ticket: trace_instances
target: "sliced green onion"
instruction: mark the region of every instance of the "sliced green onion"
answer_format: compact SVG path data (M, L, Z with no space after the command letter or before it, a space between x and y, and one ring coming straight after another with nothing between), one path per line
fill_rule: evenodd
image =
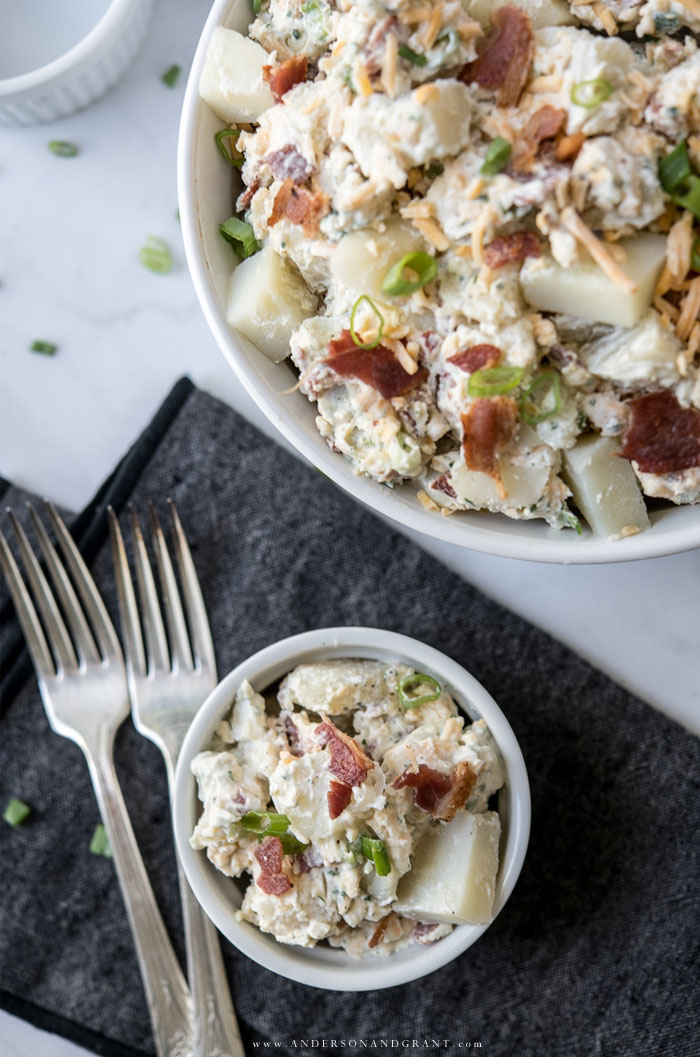
M181 72L181 67L178 65L171 65L163 74L161 78L162 82L169 87L174 87L178 79Z
M215 142L223 158L230 164L238 168L242 167L243 161L241 157L234 156L231 150L226 145L225 141L232 139L236 140L242 131L239 129L231 129L227 128L219 131L214 136Z
M512 150L512 146L508 141L498 135L489 145L484 162L480 170L481 175L492 176L501 171L506 165L510 157Z
M89 849L92 854L110 858L112 857L112 850L103 824L99 823L95 829L89 847Z
M677 32L680 26L680 19L678 14L667 12L658 12L654 14L654 21L655 29L659 32L671 35Z
M255 14L259 14L262 6L262 0L253 0L253 9Z
M570 528L575 530L579 536L583 536L583 531L581 523L578 517L575 516L572 512L565 508L561 510L561 515L565 523L565 527Z
M687 150L687 144L686 140L681 140L671 152L659 160L658 167L659 178L664 191L670 194L677 190L688 180L692 172Z
M403 43L398 49L398 55L408 61L417 66L422 67L426 66L428 61L426 57L416 52L407 45Z
M75 157L79 152L78 146L72 142L55 140L56 141L50 141L48 145L51 152L60 157Z
M431 162L428 166L426 170L426 174L428 178L433 179L440 175L444 173L444 166L439 162Z
M425 673L417 672L409 675L399 682L397 691L400 702L405 708L414 708L438 699L442 691L441 684L433 677ZM425 684L435 689L418 696L410 696L410 691Z
M219 226L220 233L233 247L238 256L245 259L258 252L260 246L256 239L252 225L234 216Z
M46 341L37 339L33 341L30 347L30 351L49 356L53 356L56 352L58 347L56 344Z
M139 252L139 258L142 264L150 270L158 274L167 274L171 269L172 265L172 261L169 249L164 240L154 236L148 236L144 245Z
M17 798L12 798L8 803L3 814L4 821L10 825L14 826L18 826L28 818L31 813L31 808L21 800Z
M515 388L520 382L523 376L523 368L509 366L497 367L485 368L476 371L469 377L468 386L469 395L477 397L489 397L503 394Z
M381 313L372 300L366 295L361 295L356 301L352 309L350 319L350 332L353 342L359 347L367 350L376 348L379 344L383 335L384 323L384 319ZM367 302L379 322L379 327L376 339L372 342L368 343L363 343L358 337L355 328L355 317L359 306L363 301Z
M278 834L284 854L298 854L307 848L309 845L300 841L290 833Z
M272 812L253 810L243 815L240 821L244 829L258 834L273 835L280 835L286 832L290 824L289 818L285 815Z
M691 266L694 271L700 272L700 238L697 238L693 244L691 252Z
M675 204L689 211L700 221L700 177L692 173L684 186L680 189L682 193L677 193L672 197Z
M392 296L406 296L413 293L435 278L437 274L437 264L434 258L422 251L408 252L394 264L386 275L382 285L382 291ZM405 278L403 272L409 269L417 278Z
M360 844L361 852L367 860L374 862L376 873L380 876L387 876L391 871L391 864L386 850L384 841L378 838L374 838L362 835L360 839Z
M530 425L536 425L552 417L560 409L561 403L559 374L555 370L550 370L536 378L523 395L520 402L520 409L524 421Z
M572 101L577 105L587 109L591 109L598 106L608 98L614 90L612 84L606 80L599 78L581 82L572 87L570 96Z

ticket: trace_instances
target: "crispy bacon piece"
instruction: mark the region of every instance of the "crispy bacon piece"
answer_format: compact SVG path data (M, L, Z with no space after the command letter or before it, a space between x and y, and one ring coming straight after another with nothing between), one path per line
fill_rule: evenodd
M491 29L485 40L476 60L462 68L459 78L466 83L477 82L482 88L497 90L497 103L499 107L516 106L529 77L534 51L534 35L530 17L520 8L510 4L496 9L491 15Z
M300 735L297 727L291 715L287 711L283 715L283 723L285 733L289 747L289 751L295 756L302 757L305 753Z
M621 455L637 463L641 471L656 474L671 473L700 466L700 412L690 408L683 408L671 392L665 390L635 397L627 403L630 413L630 423L624 435Z
M497 269L507 264L521 261L528 257L541 257L541 250L540 241L536 233L528 231L517 231L497 238L484 247L484 261L490 269Z
M308 69L308 60L306 56L295 56L286 60L279 67L263 66L262 70L263 78L270 86L275 102L279 103L287 92L296 85L306 80Z
M517 142L512 161L512 167L519 172L530 172L541 143L554 138L561 130L566 120L566 111L551 106L547 104L539 108L529 119L523 131L521 139Z
M457 495L450 483L447 475L443 474L431 483L431 489L444 493L451 498L456 499Z
M422 810L441 820L448 821L453 818L457 810L463 806L476 780L476 776L471 770L466 762L460 762L452 775L444 774L425 764L419 764L417 770L407 770L395 779L391 786L397 789L408 787L414 789L414 804Z
M343 377L355 377L375 388L386 399L401 396L420 385L428 376L427 370L421 369L410 375L401 365L392 351L381 344L372 349L362 349L354 343L349 330L343 330L339 338L329 343L330 358L324 362Z
M442 338L435 330L427 330L421 334L421 339L426 350L430 353L435 353L442 343Z
M471 374L478 370L491 367L498 363L501 356L501 351L498 347L488 344L478 344L463 350L448 358L447 362L452 363L464 371Z
M302 226L304 233L307 237L312 237L317 233L318 221L329 211L328 196L322 192L312 192L296 186L292 179L288 178L283 183L276 195L268 223L271 227L284 218L289 219L292 223Z
M463 439L463 448L466 465L470 469L488 474L496 483L501 498L506 497L497 456L512 443L516 436L518 425L518 405L513 398L502 396L475 399L467 413L462 415Z
M383 939L391 919L394 915L394 912L392 911L378 922L368 943L368 948L376 948Z
M329 769L334 776L348 786L358 786L364 782L370 770L374 765L372 761L354 740L335 726L325 715L323 721L315 730L320 745L328 748L331 756Z
M416 924L413 932L413 936L416 941L422 945L428 945L434 942L434 937L430 936L438 927L438 923L426 923L420 922Z
M282 870L283 852L282 844L278 836L268 836L254 849L254 855L260 866L261 872L257 880L257 885L267 894L280 896L292 887L290 880Z
M352 798L352 789L343 782L331 780L327 797L330 820L334 820L343 812L350 802Z
M260 180L259 175L256 174L251 181L250 185L242 192L237 201L237 211L242 212L248 208L255 194L260 186Z
M291 179L296 186L304 183L312 174L315 170L293 144L287 144L278 150L272 152L264 158L276 179L282 180Z

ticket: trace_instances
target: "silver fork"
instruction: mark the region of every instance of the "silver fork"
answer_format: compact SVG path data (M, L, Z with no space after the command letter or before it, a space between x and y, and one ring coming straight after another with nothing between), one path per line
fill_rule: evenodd
M192 557L174 504L169 502L174 546L187 620L165 537L153 506L151 512L154 547L165 616L165 626L151 564L136 514L131 510L131 519L137 587L142 616L141 620L119 523L111 507L108 511L133 721L138 731L158 745L164 758L168 779L172 783L176 760L192 718L217 681L214 651L206 611ZM178 863L178 871L186 938L188 973L194 1004L195 1051L199 1057L245 1057L233 1006L216 930L197 903Z
M34 602L6 541L0 531L0 559L33 662L49 724L56 733L75 742L84 753L112 853L131 928L149 1008L158 1057L184 1057L192 1051L192 1006L190 993L168 937L139 852L115 772L112 758L115 732L129 714L129 699L124 663L117 636L98 591L66 527L53 506L47 502L47 511L63 557L63 563L40 518L29 508L54 592L53 593L25 532L12 511L8 511L17 540ZM45 635L35 604L47 631Z

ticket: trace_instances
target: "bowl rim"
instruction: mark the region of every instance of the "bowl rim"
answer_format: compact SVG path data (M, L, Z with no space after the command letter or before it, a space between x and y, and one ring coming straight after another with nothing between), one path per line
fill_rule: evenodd
M271 424L279 430L295 450L339 486L374 512L430 538L482 553L552 564L605 564L666 556L700 547L700 512L695 522L654 532L654 527L618 542L587 534L582 539L570 532L572 539L524 536L511 526L503 532L462 518L443 517L416 504L404 503L387 488L354 474L349 463L341 464L342 457L330 451L320 436L311 440L291 414L282 415L278 397L268 389L250 363L227 322L212 285L203 247L203 236L195 170L195 152L198 118L205 105L199 98L199 79L211 33L241 0L214 0L197 45L184 95L178 139L177 164L178 197L185 254L195 291L206 321L222 352L241 383Z
M22 95L38 88L44 88L51 83L74 72L77 67L91 58L93 53L106 43L117 27L124 14L131 8L139 5L143 0L111 0L102 15L85 36L64 53L51 61L24 73L5 78L0 78L0 102L4 103L8 102L9 97Z
M265 968L297 982L328 990L356 991L373 990L406 983L433 972L466 951L491 925L457 926L449 936L402 960L403 953L374 961L345 955L345 965L313 962L315 948L299 948L278 943L249 923L237 921L213 880L218 872L202 852L193 850L189 843L191 822L198 808L196 781L189 768L194 755L208 748L216 726L231 707L238 686L247 677L261 689L305 659L326 657L406 660L439 676L470 716L483 716L492 731L504 759L509 793L506 839L500 864L494 921L512 893L524 862L530 833L531 805L527 771L519 744L502 710L475 677L440 651L406 635L380 629L360 627L336 627L307 631L275 642L246 658L222 679L201 706L189 728L178 759L173 786L173 825L177 854L194 895L212 922L239 950Z

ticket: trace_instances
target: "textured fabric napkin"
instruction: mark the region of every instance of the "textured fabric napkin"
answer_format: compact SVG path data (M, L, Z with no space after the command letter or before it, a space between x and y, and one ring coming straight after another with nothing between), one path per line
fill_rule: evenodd
M282 636L329 624L374 624L420 637L469 668L497 699L514 727L528 764L533 800L532 836L525 867L511 900L489 931L458 960L428 977L397 989L358 995L311 990L273 975L223 943L235 1000L249 1054L269 1042L281 1053L297 1054L303 1047L365 1051L442 1048L477 1049L488 1057L571 1057L575 1055L697 1057L700 1016L698 880L700 876L700 745L694 737L634 698L554 640L488 600L215 400L183 381L87 510L72 525L114 614L114 594L104 515L104 504L145 506L173 496L190 539L209 611L221 675L250 653ZM6 594L2 595L1 803L15 795L33 806L32 818L17 830L0 823L2 846L0 985L3 1008L112 1057L153 1054L148 1017L113 864L87 852L98 814L82 755L75 746L50 732ZM183 954L164 770L156 749L125 723L118 739L117 766L138 838L169 932ZM19 508L24 497L16 488L0 485L2 505ZM576 599L562 597L562 620Z

